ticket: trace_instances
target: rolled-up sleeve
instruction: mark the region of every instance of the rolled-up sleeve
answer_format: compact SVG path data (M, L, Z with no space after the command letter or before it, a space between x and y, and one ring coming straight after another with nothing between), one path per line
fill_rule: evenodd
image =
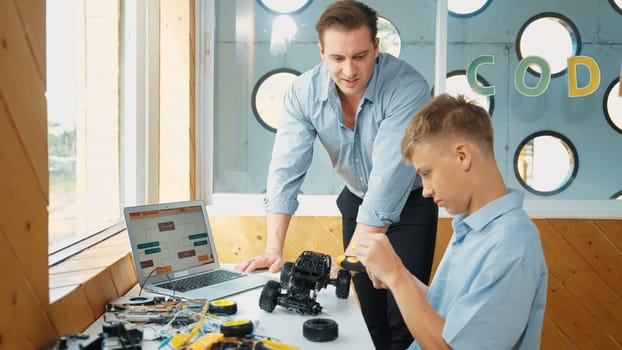
M401 144L407 125L417 112L430 98L430 94L427 82L419 75L418 78L405 80L403 84L395 85L390 97L383 101L385 110L385 117L380 126L376 137L373 143L372 159L373 163L368 182L368 189L358 213L357 222L375 226L385 226L399 221L399 217L407 198L415 183L417 176L414 168L404 162L401 153Z
M313 146L316 136L316 132L312 125L304 117L304 110L296 91L292 86L284 96L284 112L278 128L272 153L272 157L269 168L266 192L264 199L264 210L268 213L277 213L294 214L298 207L297 195L307 172L311 164L313 156Z

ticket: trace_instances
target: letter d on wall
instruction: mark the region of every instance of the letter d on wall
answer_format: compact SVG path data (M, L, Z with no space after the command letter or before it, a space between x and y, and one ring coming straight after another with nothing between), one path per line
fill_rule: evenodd
M568 72L568 87L569 97L580 97L589 95L596 91L600 83L600 72L598 64L593 58L586 56L575 56L567 58ZM585 66L588 70L590 77L588 84L582 87L578 87L577 74L577 65Z

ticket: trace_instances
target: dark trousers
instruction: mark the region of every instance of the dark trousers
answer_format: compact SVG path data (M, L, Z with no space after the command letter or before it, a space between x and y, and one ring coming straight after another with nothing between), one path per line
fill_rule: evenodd
M430 198L423 198L420 188L411 192L401 213L399 222L392 224L389 228L387 234L397 254L401 259L406 268L419 279L427 284L430 278L435 246L438 216L438 208ZM361 307L362 312L376 349L405 349L412 343L413 338L406 326L392 294L387 289L375 289L366 273L358 273L352 278ZM362 200L345 188L337 198L337 205L342 215L343 240L344 248L348 246L355 230L357 213Z

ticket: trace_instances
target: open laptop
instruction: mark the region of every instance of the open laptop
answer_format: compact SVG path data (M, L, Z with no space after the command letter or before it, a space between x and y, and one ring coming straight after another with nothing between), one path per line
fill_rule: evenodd
M128 207L124 208L124 215L139 282L142 288L151 292L182 298L214 300L262 286L269 280L267 276L245 273L221 267L209 223L205 203L200 200Z

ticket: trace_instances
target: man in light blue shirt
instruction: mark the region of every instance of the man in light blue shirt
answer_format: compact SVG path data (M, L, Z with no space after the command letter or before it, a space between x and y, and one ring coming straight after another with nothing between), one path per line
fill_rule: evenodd
M300 76L286 93L284 103L284 115L278 128L269 170L267 190L264 203L267 214L267 242L265 254L245 261L237 267L245 271L252 271L257 268L269 268L273 273L282 267L283 244L289 223L298 206L297 195L312 160L314 142L317 138L327 151L335 171L344 178L346 185L336 202L342 214L343 240L346 253L351 251L349 245L352 238L363 232L387 236L410 271L426 283L430 276L434 250L438 208L431 200L421 196L421 182L414 169L401 159L400 142L407 124L430 97L429 86L421 74L405 62L388 54L380 53L376 22L377 12L358 1L344 0L332 3L325 9L315 27L318 33L320 55L323 62ZM366 274L356 274L353 279L364 317L376 347L380 349L403 349L413 341L391 294L384 290L376 290Z
M356 254L372 276L376 287L389 288L395 297L407 325L415 340L408 349L539 349L545 308L548 270L545 261L538 231L522 207L523 197L521 192L506 189L493 153L493 130L489 115L485 110L460 96L455 98L445 94L433 98L417 115L409 125L402 143L403 156L415 166L423 181L423 194L455 216L452 222L454 232L429 288L411 275L386 239L377 235L363 234L357 237Z

